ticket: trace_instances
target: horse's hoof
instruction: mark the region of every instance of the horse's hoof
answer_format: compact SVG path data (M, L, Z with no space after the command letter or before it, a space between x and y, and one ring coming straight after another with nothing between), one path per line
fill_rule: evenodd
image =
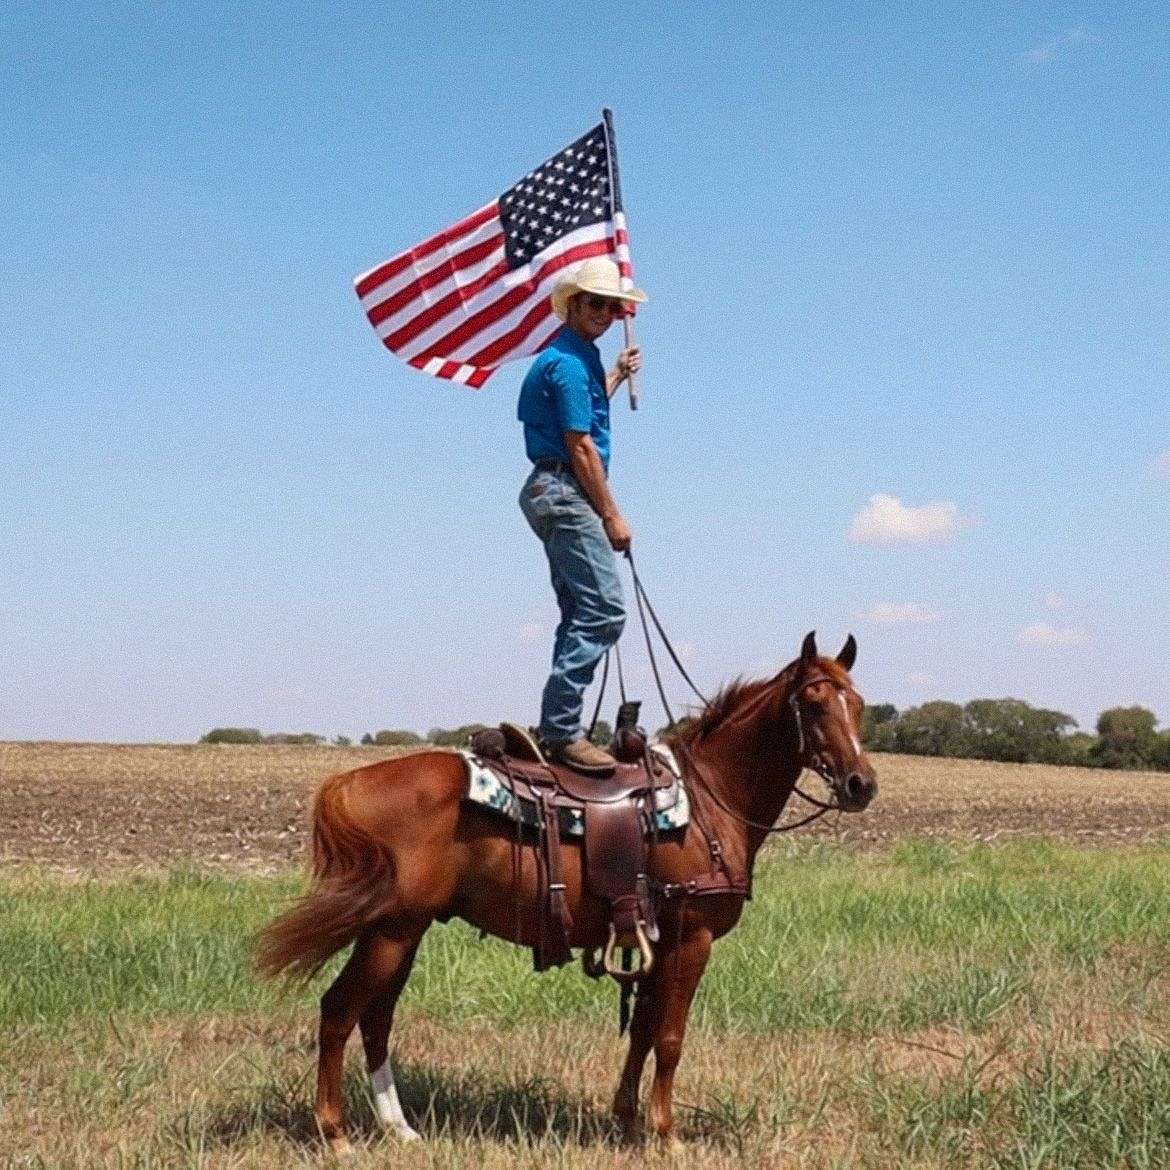
M658 1153L663 1157L672 1158L681 1156L686 1153L686 1146L679 1138L671 1133L657 1135L656 1145Z
M332 1155L337 1158L347 1158L353 1155L354 1149L348 1139L344 1136L337 1136L328 1139L328 1143L329 1149Z
M624 1116L620 1115L616 1117L618 1129L618 1142L625 1147L632 1147L641 1145L644 1139L644 1132L636 1116Z

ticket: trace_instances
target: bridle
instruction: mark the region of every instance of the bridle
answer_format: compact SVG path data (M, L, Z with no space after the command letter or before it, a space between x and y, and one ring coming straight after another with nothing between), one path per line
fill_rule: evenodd
M793 713L798 739L798 762L803 767L816 772L829 787L835 798L839 783L831 762L820 748L808 754L808 744L804 729L800 699L803 692L811 686L823 683L829 684L843 701L847 688L824 673L806 679L799 687L794 688L787 701ZM819 805L823 803L811 797L794 785L794 790L807 802ZM839 807L836 803L822 806L826 809Z

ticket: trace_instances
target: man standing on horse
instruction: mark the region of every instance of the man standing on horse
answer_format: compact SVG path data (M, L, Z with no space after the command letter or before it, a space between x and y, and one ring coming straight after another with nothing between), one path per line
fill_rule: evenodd
M583 696L604 653L617 642L624 624L625 611L615 554L629 549L632 537L607 482L610 451L609 401L622 382L641 367L638 347L624 348L607 374L595 343L631 302L645 303L647 295L636 288L622 288L618 265L608 258L594 258L558 282L551 296L552 309L564 326L537 357L521 385L517 416L524 425L526 452L534 466L520 493L520 508L544 546L561 617L555 635L551 673L543 690L539 737L551 757L584 772L605 773L615 766L614 758L585 739L582 724Z

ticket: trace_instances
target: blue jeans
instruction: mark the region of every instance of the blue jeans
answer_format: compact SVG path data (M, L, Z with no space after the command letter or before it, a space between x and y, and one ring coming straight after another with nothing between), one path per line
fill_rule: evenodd
M561 619L556 631L551 672L543 692L539 736L545 743L559 743L581 738L584 694L605 651L617 642L624 626L625 610L616 559L599 516L568 469L552 470L534 468L521 490L519 501L523 514L545 548Z

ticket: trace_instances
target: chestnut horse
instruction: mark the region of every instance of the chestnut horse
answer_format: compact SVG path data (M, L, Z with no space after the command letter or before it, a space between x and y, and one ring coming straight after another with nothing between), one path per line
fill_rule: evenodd
M432 922L457 916L502 939L532 947L540 929L542 891L535 849L524 848L517 868L511 825L464 799L468 782L462 758L435 751L381 762L324 780L314 804L314 887L300 903L263 930L256 953L257 968L266 975L287 971L307 978L346 945L355 944L347 963L321 1000L315 1112L322 1134L337 1153L348 1149L343 1120L342 1074L344 1046L355 1025L360 1025L379 1122L403 1138L418 1138L403 1116L387 1051L393 1015L421 939ZM814 634L806 636L799 658L770 680L731 684L671 741L681 761L693 817L684 833L661 837L653 851L652 874L660 888L680 895L663 900L653 966L639 987L630 1029L630 1045L613 1106L626 1137L634 1136L642 1069L652 1047L656 1058L649 1113L653 1130L665 1140L672 1132L672 1087L692 999L715 940L731 929L741 916L757 851L775 825L804 767L825 779L833 808L863 810L876 794L876 778L858 740L863 703L848 677L857 651L852 635L835 660L818 656ZM584 889L582 846L570 839L561 850L575 947L598 948L607 938L607 908Z

